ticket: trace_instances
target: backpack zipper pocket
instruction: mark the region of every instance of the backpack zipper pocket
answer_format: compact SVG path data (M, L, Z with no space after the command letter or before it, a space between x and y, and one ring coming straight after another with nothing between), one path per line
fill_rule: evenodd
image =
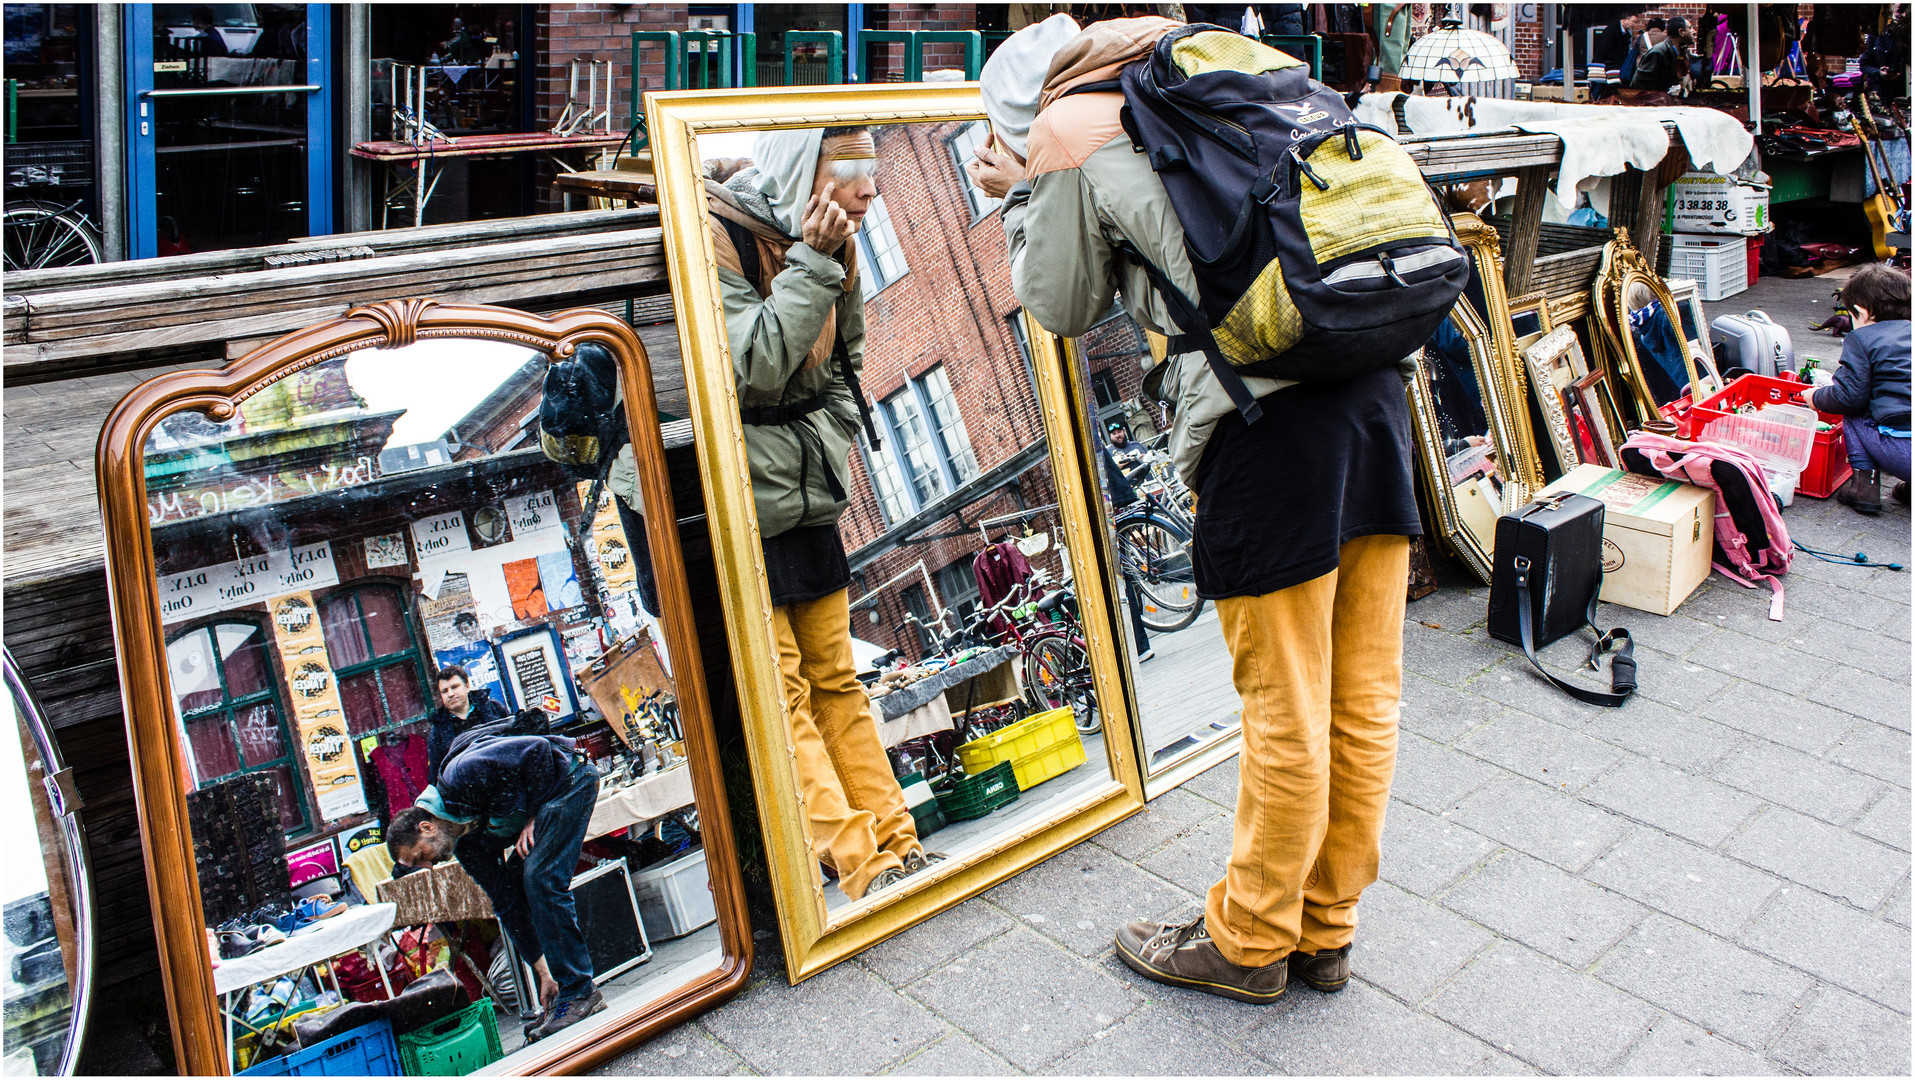
M1324 275L1323 284L1338 289L1371 286L1386 278L1397 286L1407 288L1442 275L1447 266L1464 258L1458 251L1445 245L1436 245L1401 256L1391 256L1387 251L1359 257Z

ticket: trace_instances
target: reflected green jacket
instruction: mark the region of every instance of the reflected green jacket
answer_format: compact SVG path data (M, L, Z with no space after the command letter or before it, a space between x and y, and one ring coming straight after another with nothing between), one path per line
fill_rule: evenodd
M858 405L849 388L844 367L861 375L865 334L862 300L856 277L855 240L848 240L837 258L823 254L748 213L721 185L707 184L713 214L745 226L757 241L759 281L748 280L743 259L723 225L713 220L713 240L739 404L749 421L753 410L822 400L822 407L782 424L746 424L743 429L760 536L771 538L794 528L835 524L847 506L850 477L848 458L861 423Z

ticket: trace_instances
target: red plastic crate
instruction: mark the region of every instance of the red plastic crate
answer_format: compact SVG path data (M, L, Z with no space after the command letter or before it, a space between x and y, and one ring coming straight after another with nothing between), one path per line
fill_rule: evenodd
M1696 438L1711 420L1733 411L1738 405L1776 403L1801 404L1797 396L1803 384L1794 378L1773 378L1749 373L1737 379L1720 392L1696 404L1684 417L1685 426L1682 433L1685 438ZM1810 462L1801 474L1797 487L1798 493L1818 498L1827 498L1848 479L1852 471L1847 459L1842 416L1817 410L1817 418L1830 425L1830 430L1817 432Z
M1759 281L1759 268L1760 252L1764 242L1764 237L1760 235L1752 235L1747 237L1747 281L1751 287Z

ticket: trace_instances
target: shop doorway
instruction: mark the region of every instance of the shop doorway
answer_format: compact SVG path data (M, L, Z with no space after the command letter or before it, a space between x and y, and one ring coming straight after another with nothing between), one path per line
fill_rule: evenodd
M323 4L245 4L124 5L129 173L129 255L138 258L263 245L332 232L331 6Z

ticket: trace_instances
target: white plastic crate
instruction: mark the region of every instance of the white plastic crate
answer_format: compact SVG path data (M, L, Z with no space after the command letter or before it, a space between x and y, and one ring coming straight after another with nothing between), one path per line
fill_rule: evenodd
M701 848L664 865L653 867L633 874L632 882L647 936L655 940L667 940L683 936L716 920L715 901L710 889L705 851Z
M1674 233L1662 235L1669 257L1667 277L1692 279L1697 282L1701 297L1706 303L1719 301L1747 290L1747 239L1738 235Z

